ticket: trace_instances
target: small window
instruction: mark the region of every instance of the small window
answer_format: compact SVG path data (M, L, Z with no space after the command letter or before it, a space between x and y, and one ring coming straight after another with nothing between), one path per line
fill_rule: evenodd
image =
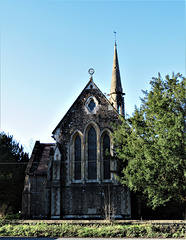
M109 157L110 153L110 139L108 135L109 134L105 134L103 140L103 179L109 179L111 178L110 173L110 155Z
M92 111L93 111L96 105L94 101L92 99L88 105L89 110Z
M92 127L91 127L88 133L88 179L91 180L96 180L97 178L97 137L95 129Z
M85 105L89 112L89 113L93 114L91 113L96 113L97 109L98 102L96 98L94 96L90 96L90 98L89 96L85 103Z
M79 135L77 137L76 135L75 142L75 154L74 158L75 156L74 167L74 180L81 180L81 139Z

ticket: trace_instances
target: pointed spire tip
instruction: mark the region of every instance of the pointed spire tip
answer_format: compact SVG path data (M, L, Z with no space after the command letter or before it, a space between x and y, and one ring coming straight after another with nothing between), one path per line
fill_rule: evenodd
M115 37L115 46L117 46L116 41L116 31L114 31Z

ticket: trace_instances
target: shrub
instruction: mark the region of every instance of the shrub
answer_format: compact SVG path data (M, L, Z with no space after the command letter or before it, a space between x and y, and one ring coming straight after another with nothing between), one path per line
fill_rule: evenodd
M179 226L181 227L175 226L173 227L161 225L148 225L150 224L142 225L121 225L117 224L109 225L98 225L100 224L81 226L82 225L64 224L47 224L42 222L35 224L2 224L0 228L0 236L8 236L43 237L78 237L82 238L87 237L105 237L109 238L120 237L136 237L165 238L182 238L186 237L185 230L184 226Z

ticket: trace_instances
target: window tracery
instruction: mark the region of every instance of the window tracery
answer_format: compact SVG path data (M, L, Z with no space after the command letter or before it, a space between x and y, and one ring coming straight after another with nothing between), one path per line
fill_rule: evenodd
M114 167L110 160L110 154L112 154L111 147L110 130L106 129L101 132L98 126L95 122L91 121L86 125L83 133L78 130L75 131L71 138L71 173L70 178L74 183L97 181L109 181L113 179L113 175L111 173L111 169Z
M91 97L88 97L85 103L86 110L87 114L95 114L98 109L99 109L99 105L98 100L93 96L89 96Z

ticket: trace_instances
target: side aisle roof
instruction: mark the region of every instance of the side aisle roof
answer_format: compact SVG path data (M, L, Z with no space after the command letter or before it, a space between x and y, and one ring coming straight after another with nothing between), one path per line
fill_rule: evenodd
M54 153L53 152L55 145L54 143L40 143L40 141L36 141L32 154L29 161L27 165L26 171L25 171L27 175L37 175L41 176L42 175L46 175L48 170L48 166L50 161L50 155Z

